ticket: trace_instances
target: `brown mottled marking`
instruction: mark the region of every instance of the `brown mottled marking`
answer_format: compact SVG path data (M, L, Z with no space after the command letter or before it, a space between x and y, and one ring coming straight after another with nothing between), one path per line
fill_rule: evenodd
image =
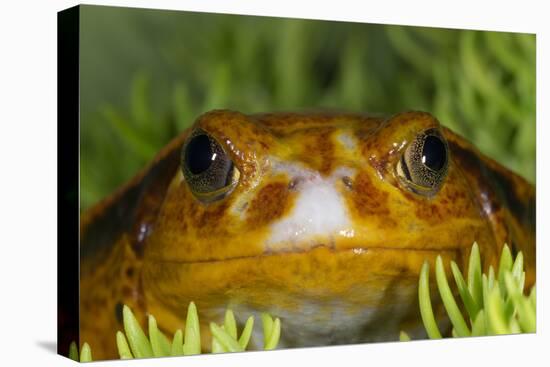
M289 192L288 184L284 181L277 181L268 184L261 188L256 196L251 202L246 213L246 219L249 225L256 227L265 225L279 219L291 209L294 195Z
M470 195L466 196L465 192L458 190L456 186L448 185L441 190L437 196L427 201L426 198L418 197L418 195L409 195L409 198L415 202L415 213L417 217L422 219L431 224L436 224L451 216L464 216L468 214L469 206L465 204L471 200ZM465 180L461 177L453 170L447 178L447 180L461 181Z
M387 205L388 196L389 196L387 192L380 190L373 184L372 179L368 173L362 170L355 178L353 182L353 189L351 197L350 195L350 200L360 217L379 216L386 217L389 213L389 209Z
M333 170L335 161L334 160L335 149L332 137L335 131L335 128L319 128L314 134L310 133L306 131L302 134L300 134L300 138L302 145L300 158L305 164L325 176L328 176Z

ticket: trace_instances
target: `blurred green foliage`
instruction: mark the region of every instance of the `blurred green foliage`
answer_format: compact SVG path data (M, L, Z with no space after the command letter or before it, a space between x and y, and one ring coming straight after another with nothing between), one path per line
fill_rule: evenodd
M137 9L83 6L81 16L81 207L85 209L107 195L130 178L153 157L156 152L173 137L191 124L199 114L215 108L229 108L248 113L288 110L317 110L322 109L389 114L414 109L431 112L445 125L468 138L484 152L533 182L535 178L535 35L275 18Z

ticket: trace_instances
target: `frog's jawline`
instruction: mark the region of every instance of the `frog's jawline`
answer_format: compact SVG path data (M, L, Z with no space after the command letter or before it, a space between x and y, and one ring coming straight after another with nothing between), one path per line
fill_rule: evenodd
M352 252L357 255L366 254L369 250L384 251L420 251L428 253L445 254L445 253L450 254L455 253L461 249L459 248L431 248L427 247L423 248L399 247L383 247L379 246L367 247L358 247L342 249L335 249L324 244L319 244L311 247L306 250L286 250L272 251L257 255L238 256L219 259L212 258L201 260L195 260L191 261L167 259L160 259L150 258L149 261L156 263L166 263L186 265L235 261L250 259L256 259L274 256L297 255L307 255L319 249L324 249L333 253L334 255L341 254L348 252Z

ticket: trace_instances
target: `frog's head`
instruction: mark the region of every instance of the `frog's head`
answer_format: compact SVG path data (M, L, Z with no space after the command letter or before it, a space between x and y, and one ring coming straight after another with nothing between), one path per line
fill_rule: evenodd
M299 308L298 299L333 300L342 296L362 306L378 304L396 279L405 280L413 293L421 263L440 254L462 262L474 241L493 244L490 228L467 181L453 159L444 132L436 119L427 113L407 112L385 119L353 115L301 114L280 114L246 115L229 111L214 111L201 116L189 131L181 148L181 163L168 188L155 225L146 245L144 278L151 299L164 299L175 312L182 313L183 306L192 299L204 308L222 303L245 303L261 309L275 304L282 309Z

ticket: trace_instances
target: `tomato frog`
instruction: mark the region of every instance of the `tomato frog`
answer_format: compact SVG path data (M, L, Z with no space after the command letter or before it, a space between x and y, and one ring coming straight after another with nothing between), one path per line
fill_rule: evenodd
M425 259L432 263L441 254L446 264L453 259L464 270L474 240L479 244L484 269L495 266L504 243L525 256L527 286L535 281L535 187L479 151L464 139L441 125L434 116L424 112L405 112L386 118L340 113L272 113L248 115L228 110L216 110L200 115L193 125L163 148L153 160L127 184L81 215L80 339L92 345L95 359L117 358L115 332L122 329L121 309L124 303L144 318L148 312L156 317L159 327L169 335L184 325L188 302L196 302L202 326L203 347L209 348L209 321L222 322L226 308L232 309L240 322L264 311L282 319L281 347L319 346L350 343L396 340L401 329L413 336L424 337L418 306L417 289L419 271Z

